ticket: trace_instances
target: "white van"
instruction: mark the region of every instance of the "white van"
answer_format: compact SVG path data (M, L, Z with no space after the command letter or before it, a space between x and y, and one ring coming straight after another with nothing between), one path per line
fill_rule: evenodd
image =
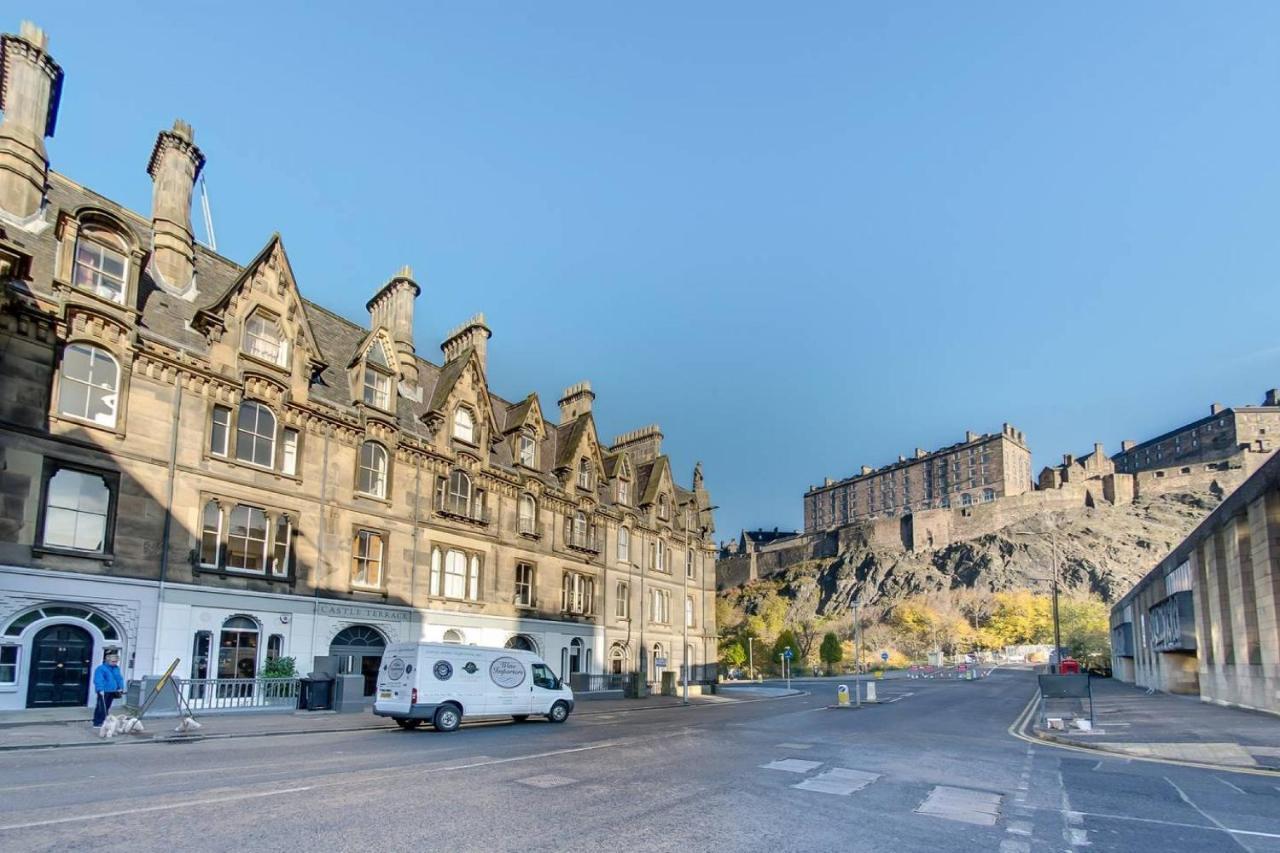
M536 654L527 651L437 643L401 643L387 646L382 657L373 714L391 718L404 729L412 729L429 720L437 731L455 731L464 717L508 716L522 722L531 715L543 715L552 722L563 723L574 708L573 693Z

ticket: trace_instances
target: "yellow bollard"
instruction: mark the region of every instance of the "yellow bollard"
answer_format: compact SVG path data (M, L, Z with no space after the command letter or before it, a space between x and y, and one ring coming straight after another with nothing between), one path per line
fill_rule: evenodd
M849 688L845 685L839 685L837 692L837 701L839 707L849 707Z

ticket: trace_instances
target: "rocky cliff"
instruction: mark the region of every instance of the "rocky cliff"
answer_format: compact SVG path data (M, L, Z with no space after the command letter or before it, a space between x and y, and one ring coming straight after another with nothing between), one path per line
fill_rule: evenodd
M1222 500L1224 489L1216 481L1199 487L1141 497L1131 503L1062 510L1010 524L996 532L936 549L913 552L864 546L849 547L832 558L805 561L757 582L723 591L723 596L752 610L751 601L771 588L792 600L794 611L836 616L846 612L855 598L870 610L883 610L908 597L948 590L969 589L992 591L1027 588L1041 592L1050 589L1055 547L1062 591L1089 594L1109 602L1119 597L1190 533Z

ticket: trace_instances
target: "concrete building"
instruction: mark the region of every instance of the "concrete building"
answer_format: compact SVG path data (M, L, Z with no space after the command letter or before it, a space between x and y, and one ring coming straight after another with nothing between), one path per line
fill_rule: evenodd
M190 217L192 190L206 159L191 127L180 121L160 133L145 165L154 185L150 214L135 213L50 169L43 142L55 129L62 75L42 31L28 24L2 39L0 172L0 501L0 709L93 704L88 675L106 648L119 648L127 678L159 672L177 658L179 676L198 678L253 677L274 657L291 656L306 673L316 656L332 654L370 690L386 643L417 639L533 649L564 674L643 671L647 676L715 662L713 518L700 467L688 488L678 485L657 426L636 430L606 445L597 437L593 390L586 381L570 386L549 414L535 393L513 401L490 390L486 356L491 331L479 314L447 334L437 363L416 353L414 317L420 286L407 266L371 290L366 324L342 319L305 298L277 233L243 266L195 242Z
M1276 448L1275 439L1280 433L1280 389L1271 389L1265 393L1262 405L1225 408L1218 403L1211 404L1209 415L1139 444L1132 441L1123 441L1121 452L1112 457L1117 472L1132 474L1155 469L1167 469L1226 460L1245 450L1269 452Z
M1198 694L1202 700L1280 713L1280 633L1277 622L1280 611L1280 456L1272 455L1180 544L1111 609L1113 670L1118 679L1169 692Z
M822 486L812 487L804 495L804 533L828 531L862 520L898 516L929 509L969 506L1027 492L1032 488L1031 457L1023 432L1005 423L998 434L966 433L964 441L930 453L918 447L911 458L900 456L897 462L875 469L864 465L859 474L837 481L827 479Z

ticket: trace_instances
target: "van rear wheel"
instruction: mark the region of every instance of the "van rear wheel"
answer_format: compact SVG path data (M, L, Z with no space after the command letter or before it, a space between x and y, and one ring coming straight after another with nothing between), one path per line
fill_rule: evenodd
M550 709L547 715L548 720L554 723L562 723L566 721L569 715L569 707L563 702L556 702Z
M418 719L400 718L394 718L394 720L399 727L406 730L413 730L421 726L422 720Z
M434 717L433 722L434 727L437 731L444 732L453 732L460 726L461 718L461 713L457 706L449 704L441 706L437 711Z

